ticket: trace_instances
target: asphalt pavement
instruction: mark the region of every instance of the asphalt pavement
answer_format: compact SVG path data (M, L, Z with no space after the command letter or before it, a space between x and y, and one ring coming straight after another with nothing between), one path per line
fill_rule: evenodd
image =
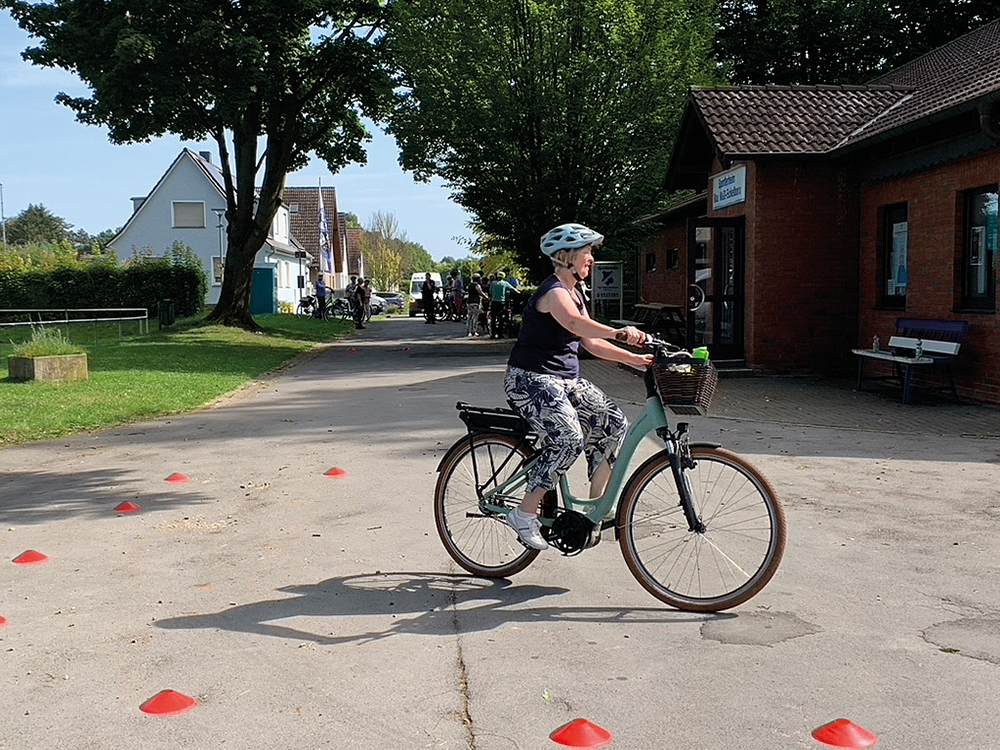
M460 325L403 318L381 321L195 413L0 451L0 569L0 750L248 748L433 748L497 750L557 747L548 735L578 717L610 731L614 747L767 750L819 747L810 732L841 717L873 733L883 748L973 750L1000 746L994 720L1000 683L1000 410L929 399L904 407L892 391L856 393L848 380L746 378L722 381L711 417L691 419L693 434L743 453L769 477L786 504L790 539L780 571L760 595L728 614L696 615L662 607L632 579L612 538L572 559L548 552L510 581L488 582L461 575L437 539L430 508L438 460L461 432L454 402L503 404L502 374L509 341L467 340ZM632 374L589 360L584 371L634 415L640 410L641 387ZM180 715L148 715L139 706L165 689L193 698L199 705ZM41 565L13 564L29 549L48 556ZM134 514L114 511L124 501L140 507Z

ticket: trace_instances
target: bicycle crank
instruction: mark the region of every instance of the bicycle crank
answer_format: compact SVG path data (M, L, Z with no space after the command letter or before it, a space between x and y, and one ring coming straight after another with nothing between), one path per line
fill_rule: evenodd
M551 527L547 541L553 547L568 556L579 554L582 550L596 545L600 540L600 530L584 515L575 511L562 509L557 509L555 518Z

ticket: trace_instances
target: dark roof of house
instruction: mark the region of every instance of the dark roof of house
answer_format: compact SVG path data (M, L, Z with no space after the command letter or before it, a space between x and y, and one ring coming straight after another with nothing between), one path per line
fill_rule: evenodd
M319 212L320 187L305 187L285 186L283 194L283 202L289 209L290 233L313 258L318 263L320 247ZM332 187L322 187L322 194L328 229L333 246L336 247L340 233L336 189ZM334 251L335 272L342 272L340 254Z
M912 95L903 98L895 107L889 108L848 139L847 143L859 142L887 133L919 120L932 119L944 112L958 108L970 109L982 99L1000 91L1000 18L985 25L878 78L871 83L906 87L912 90Z
M737 157L772 154L821 154L835 148L853 133L907 95L908 91L890 86L748 86L742 87L692 90L692 96L698 115L711 135L719 151L730 157Z
M766 155L828 154L846 146L880 140L916 123L975 108L981 100L1000 91L1000 20L992 21L941 48L934 50L863 86L751 86L693 90L691 106L721 156L729 159Z

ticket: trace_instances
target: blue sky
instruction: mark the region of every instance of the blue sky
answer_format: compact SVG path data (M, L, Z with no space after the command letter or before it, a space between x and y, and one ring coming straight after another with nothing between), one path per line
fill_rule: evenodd
M131 214L131 197L147 194L182 148L211 151L215 162L219 162L214 144L183 142L172 135L149 143L120 146L109 143L105 128L79 124L69 108L55 103L54 97L60 90L74 96L87 95L88 89L70 72L35 67L22 60L19 53L35 43L5 11L0 13L0 183L2 187L4 216L9 219L32 204L41 204L76 227L92 234L122 226ZM435 258L468 256L468 250L453 239L470 236L468 214L450 199L440 180L420 185L398 167L396 143L376 129L370 128L375 139L368 146L368 164L363 167L352 165L333 176L321 161L314 159L307 168L289 176L287 184L297 186L336 186L340 210L355 213L364 225L375 211L393 213L407 239L421 244Z

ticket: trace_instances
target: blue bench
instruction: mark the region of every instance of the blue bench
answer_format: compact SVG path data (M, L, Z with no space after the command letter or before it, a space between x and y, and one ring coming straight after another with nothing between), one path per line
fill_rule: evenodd
M946 374L951 395L957 400L958 396L951 370L952 365L958 356L962 341L969 327L968 322L913 318L898 318L894 335L889 340L887 349L852 349L853 353L858 356L857 390L861 391L864 380L894 380L902 386L902 404L909 404L913 387L913 377L915 370L940 366ZM872 359L891 363L894 374L887 376L864 376L865 362Z

